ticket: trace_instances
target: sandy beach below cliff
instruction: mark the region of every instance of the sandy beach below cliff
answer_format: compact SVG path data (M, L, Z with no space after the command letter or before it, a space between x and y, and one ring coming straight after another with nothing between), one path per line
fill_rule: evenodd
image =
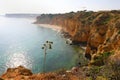
M62 27L60 26L47 24L37 24L38 26L48 28L52 29L56 31L61 31L62 29Z

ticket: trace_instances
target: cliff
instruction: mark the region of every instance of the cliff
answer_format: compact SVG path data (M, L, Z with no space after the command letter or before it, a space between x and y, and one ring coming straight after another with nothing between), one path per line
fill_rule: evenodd
M89 11L83 11L73 12L62 14L42 14L42 15L37 17L37 21L34 23L41 24L50 24L55 25L62 26L63 31L68 33L70 35L73 42L73 43L78 44L85 44L87 48L86 49L85 56L89 59L91 60L90 64L96 64L95 60L99 58L100 56L101 55L108 52L112 53L120 50L120 11L118 10L113 10L111 11L101 11L97 12ZM104 63L100 64L103 65Z

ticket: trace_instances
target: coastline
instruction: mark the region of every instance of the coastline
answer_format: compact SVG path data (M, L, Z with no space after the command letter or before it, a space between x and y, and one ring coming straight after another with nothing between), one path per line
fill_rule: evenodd
M62 30L62 27L60 26L48 24L35 24L41 27L49 28L53 30L58 31L58 32Z

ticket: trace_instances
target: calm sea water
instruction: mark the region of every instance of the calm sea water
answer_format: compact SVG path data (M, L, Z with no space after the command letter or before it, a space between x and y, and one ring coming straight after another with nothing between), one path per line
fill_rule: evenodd
M65 68L68 69L74 66L77 59L77 55L73 48L69 45L65 44L65 39L60 36L60 34L55 31L54 30L41 27L34 24L32 24L32 21L27 19L11 18L0 17L0 74L1 74L6 71L7 68L12 67L16 67L20 65L22 65L26 67L27 68L31 69L33 73L43 72L43 62L44 56L43 51L41 48L43 44L44 44L46 40L53 41L53 49L47 51L46 67L46 71L53 71L61 68Z

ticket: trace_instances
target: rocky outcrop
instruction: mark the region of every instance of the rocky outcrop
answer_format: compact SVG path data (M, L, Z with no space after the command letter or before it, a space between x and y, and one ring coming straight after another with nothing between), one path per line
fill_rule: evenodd
M6 72L0 77L0 80L84 80L85 78L83 74L83 71L78 68L77 71L73 69L74 70L71 70L68 72L64 70L56 71L57 72L42 73L32 74L32 72L24 67L22 66L20 66L16 68L8 68Z
M24 68L26 67L20 66L16 68L8 68L6 72L7 73L5 73L0 77L3 79L8 80L12 79L17 80L21 80L23 78L27 78L27 77L32 75L32 72L28 69Z
M87 48L86 49L85 55L88 59L93 60L94 60L94 57L104 53L105 52L109 52L119 50L120 46L120 11L114 10L110 11L101 11L97 12L89 11L83 11L73 12L62 14L44 14L40 16L37 17L37 19L36 23L48 24L59 25L57 26L62 26L63 31L67 32L71 37L72 41L77 44L86 44Z

